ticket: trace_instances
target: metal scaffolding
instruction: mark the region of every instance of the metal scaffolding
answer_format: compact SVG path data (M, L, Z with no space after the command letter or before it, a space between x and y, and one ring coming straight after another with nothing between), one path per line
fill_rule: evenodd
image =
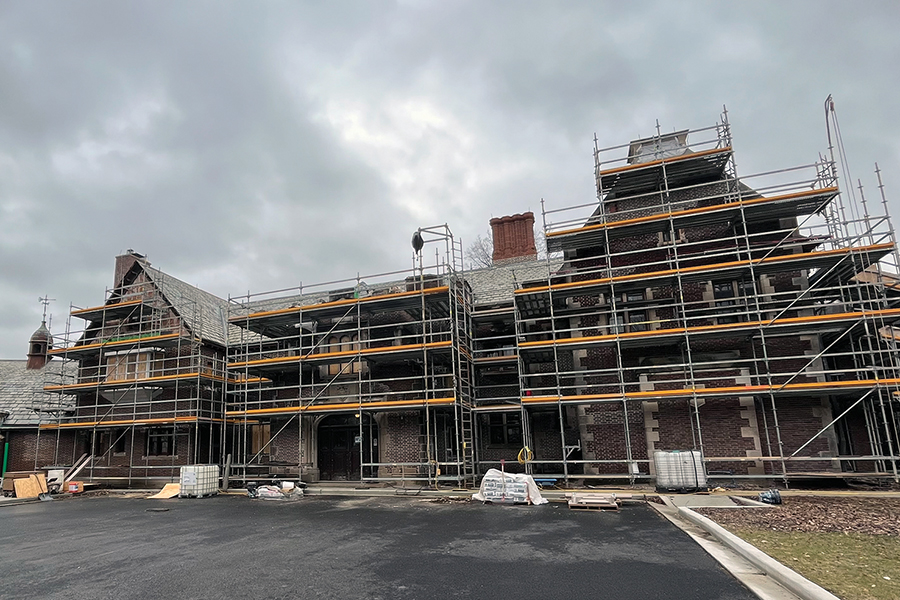
M547 255L542 263L523 255L476 272L464 270L462 244L445 225L416 231L412 269L221 299L158 272L134 254L145 274L111 289L102 307L74 308L50 355L59 359L38 410L55 420L41 426L39 436L56 436L57 456L90 455L86 477L107 480L170 479L182 464L221 463L232 480L349 480L471 485L481 472L502 464L550 479L653 480L655 450L698 450L711 477L783 479L846 477L898 479L900 403L900 328L900 260L878 168L879 203L873 212L861 186L852 187L833 107L826 102L830 151L808 165L739 177L727 113L712 127L663 133L611 148L594 147L597 201L541 211Z
M504 338L505 355L480 360L518 361L519 397L479 398L478 412L520 412L524 444L534 449L534 418L555 411L560 446L554 458L525 460L527 470L549 477L651 479L653 449L699 449L712 477L792 478L826 476L890 477L897 481L898 393L900 386L895 322L900 316L900 284L897 250L882 185L882 214L871 214L867 203L839 191L835 159L822 156L813 164L738 178L727 111L714 127L665 133L612 148L594 148L597 202L542 211L547 251L564 253L562 266L548 260L545 281L520 286L504 316L516 329ZM660 441L663 418L676 423L675 411L684 411L683 435ZM799 421L798 410L814 411L823 421L812 431ZM730 445L721 430L729 428Z
M231 456L231 479L256 481L268 479L345 480L471 484L475 467L472 411L472 354L471 327L472 293L464 278L461 244L445 225L417 230L419 242L412 269L230 298L228 322L238 327L236 338L230 339L227 368L231 375L226 412L229 423L223 445ZM437 243L433 264L426 266L421 245Z
M167 289L167 276L154 270L156 277L143 279L106 291L106 301L101 305L87 308L71 307L64 334L55 337L49 355L54 359L47 368L49 377L37 410L51 417L40 428L37 435L56 437L55 465L81 455L86 461L79 476L91 481L128 482L177 479L180 465L218 462L225 382L224 348L204 336L203 323L222 316L210 313L193 298L180 296L177 287Z

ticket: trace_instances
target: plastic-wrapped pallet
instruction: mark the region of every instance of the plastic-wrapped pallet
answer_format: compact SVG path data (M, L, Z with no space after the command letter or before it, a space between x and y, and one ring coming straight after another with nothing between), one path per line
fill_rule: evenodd
M707 488L707 478L702 458L699 451L655 451L654 456L654 461L656 472L656 489L662 491L685 491L702 490Z
M484 502L503 503L527 503L537 505L549 502L541 496L539 489L531 475L506 473L491 468L483 477L479 491L473 495L473 499Z
M219 467L216 465L191 465L187 466L182 466L180 472L180 497L200 497L214 495L218 493L219 487Z

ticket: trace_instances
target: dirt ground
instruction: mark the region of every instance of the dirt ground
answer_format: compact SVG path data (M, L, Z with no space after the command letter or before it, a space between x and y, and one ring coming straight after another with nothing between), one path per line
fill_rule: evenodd
M772 508L734 509L701 508L695 510L728 528L756 528L787 532L829 532L900 536L900 498L797 496L783 496L783 504Z

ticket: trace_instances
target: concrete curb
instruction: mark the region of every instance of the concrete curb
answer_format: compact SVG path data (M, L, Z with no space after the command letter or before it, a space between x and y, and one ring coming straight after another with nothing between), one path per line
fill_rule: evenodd
M711 520L685 507L678 507L678 513L686 520L703 529L737 553L768 576L796 595L805 600L840 600L839 598L785 566L752 545L732 534Z
M733 501L744 506L764 508L773 508L773 505L764 503L753 499L734 495L736 496L729 496Z
M7 506L14 506L33 503L40 502L39 498L13 498L15 499L4 500L0 501L0 507Z

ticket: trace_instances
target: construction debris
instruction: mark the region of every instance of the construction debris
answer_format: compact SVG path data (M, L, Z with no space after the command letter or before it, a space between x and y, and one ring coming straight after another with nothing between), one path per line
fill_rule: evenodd
M279 487L271 485L253 486L248 485L248 497L270 500L292 501L301 499L303 496L303 490L299 487Z
M16 478L13 482L17 498L35 498L39 497L42 499L49 498L46 480L43 474L32 474L25 478Z
M616 494L580 493L571 493L566 495L570 509L579 510L606 510L617 511L621 503Z

